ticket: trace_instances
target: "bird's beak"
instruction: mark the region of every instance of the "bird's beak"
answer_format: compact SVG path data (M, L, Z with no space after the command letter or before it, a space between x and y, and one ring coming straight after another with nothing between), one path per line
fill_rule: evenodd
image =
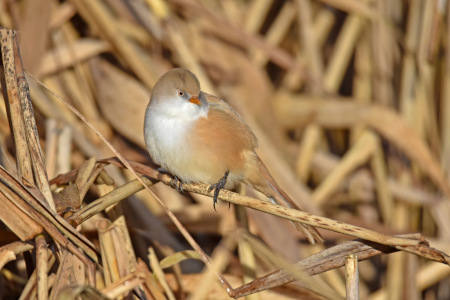
M189 99L189 103L190 102L197 105L201 106L201 102L197 96L193 96Z

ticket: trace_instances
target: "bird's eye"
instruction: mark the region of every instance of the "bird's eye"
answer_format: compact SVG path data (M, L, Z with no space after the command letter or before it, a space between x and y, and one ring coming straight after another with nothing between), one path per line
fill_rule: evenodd
M179 94L177 95L181 97L184 96L184 92L180 90L178 90L177 94Z

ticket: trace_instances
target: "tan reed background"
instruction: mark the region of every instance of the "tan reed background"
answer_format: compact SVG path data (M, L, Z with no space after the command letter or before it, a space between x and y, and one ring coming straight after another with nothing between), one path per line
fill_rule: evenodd
M0 5L2 80L3 99L0 103L0 299L218 299L247 295L247 299L450 299L450 224L450 4L445 0L127 0L1 0ZM221 203L215 212L205 185L186 185L183 195L170 187L170 176L158 173L146 151L143 139L144 113L153 84L166 71L174 67L188 68L199 77L203 91L222 97L240 113L259 138L258 153L282 188L311 215L273 206L249 188L242 187L238 193L221 192ZM318 226L326 244L311 246L284 218ZM128 161L154 193L142 189L141 182L116 159L107 158L120 155Z

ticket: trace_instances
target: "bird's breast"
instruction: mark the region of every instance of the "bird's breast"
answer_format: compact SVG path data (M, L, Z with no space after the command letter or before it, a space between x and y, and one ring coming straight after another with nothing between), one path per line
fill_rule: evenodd
M146 113L144 132L146 145L150 154L155 162L166 168L170 165L182 159L183 154L186 150L186 139L192 125L190 121L165 116L148 109Z

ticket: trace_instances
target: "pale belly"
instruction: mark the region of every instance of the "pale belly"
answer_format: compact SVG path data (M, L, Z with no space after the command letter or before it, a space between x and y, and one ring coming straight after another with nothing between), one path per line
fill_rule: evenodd
M146 146L154 162L158 164L184 182L205 183L210 185L219 181L224 175L227 170L220 162L220 158L214 156L214 152L210 147L208 143L194 147L189 144L189 135L193 134L192 129L192 122L185 120L162 118L156 115L151 115L146 118L144 131ZM241 179L239 175L232 172L229 173L226 188L231 188L235 186L235 183ZM206 157L199 152L208 153L208 157Z

